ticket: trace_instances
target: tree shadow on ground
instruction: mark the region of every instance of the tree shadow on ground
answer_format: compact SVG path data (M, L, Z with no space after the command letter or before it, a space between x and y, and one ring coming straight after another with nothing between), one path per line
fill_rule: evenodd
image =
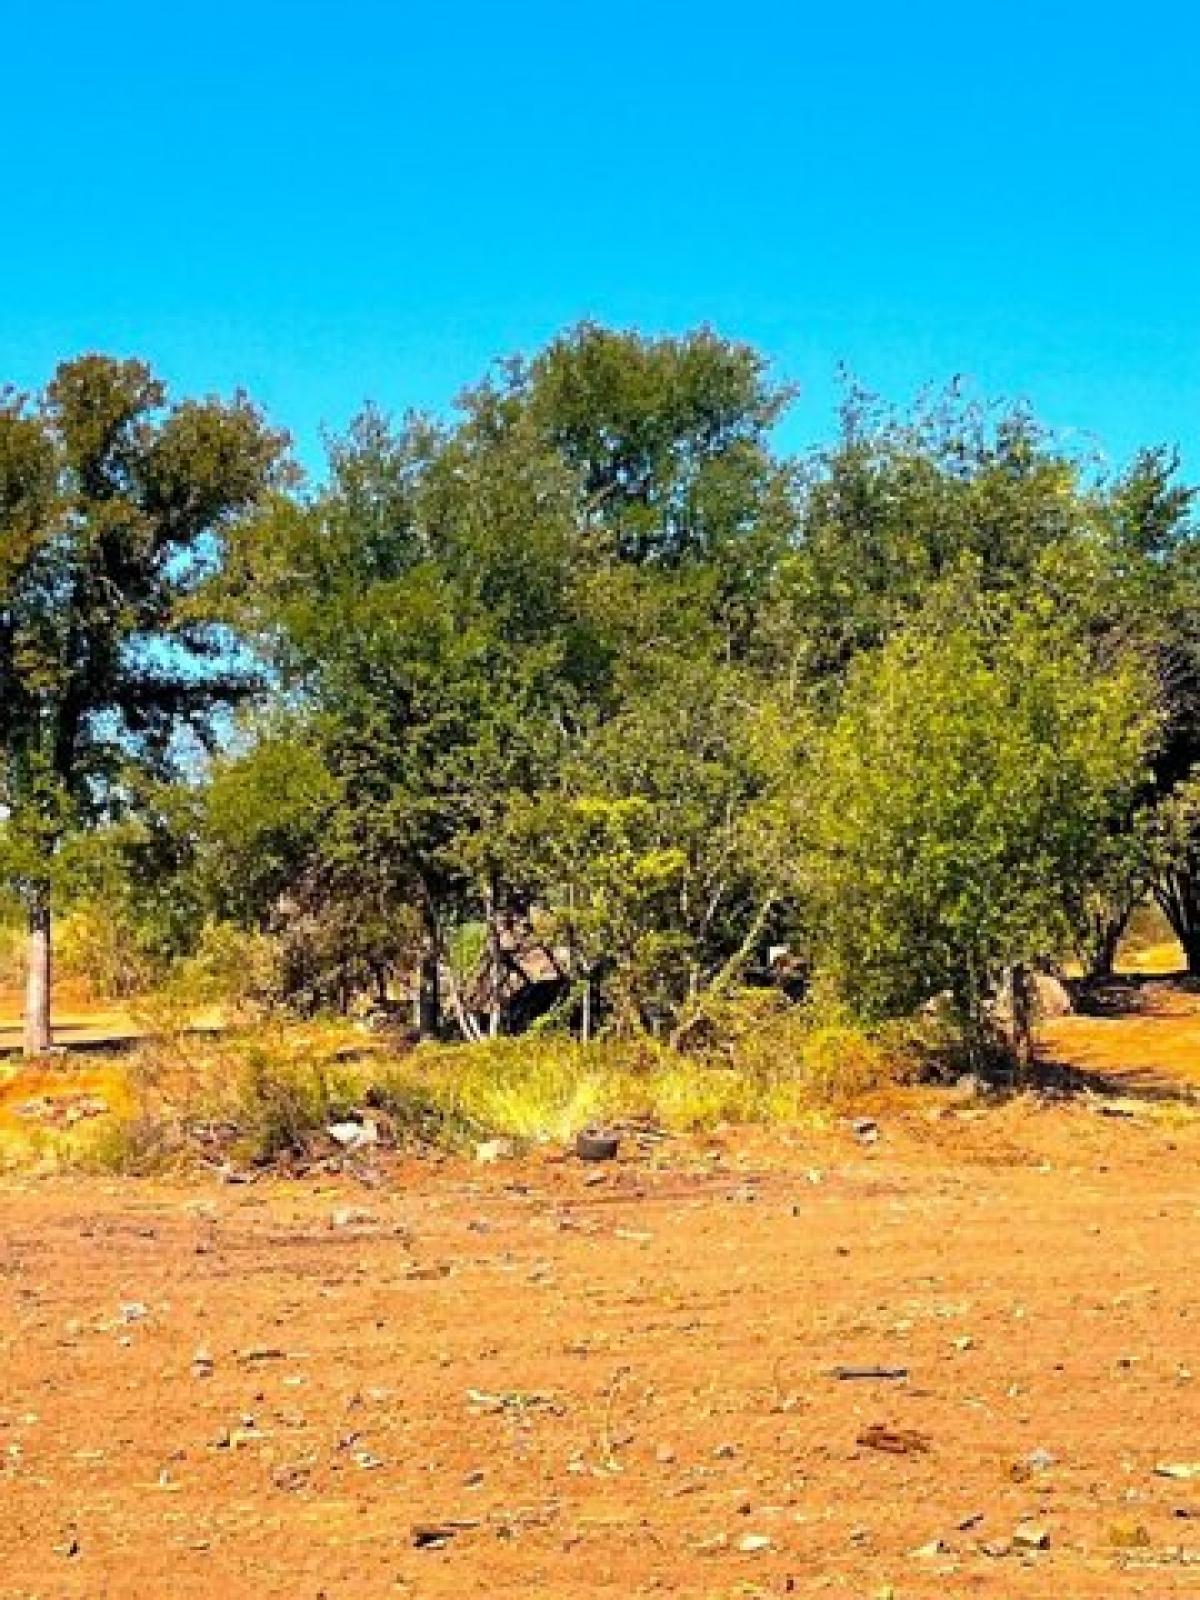
M1140 1101L1159 1104L1200 1104L1200 1089L1181 1080L1167 1070L1148 1066L1129 1067L1115 1070L1094 1069L1044 1056L1037 1060L1027 1074L1026 1085L1040 1094L1066 1098L1086 1098L1115 1101Z
M1076 1015L1105 1018L1152 1015L1159 1009L1163 999L1170 996L1187 995L1200 998L1200 979L1183 974L1122 974L1106 980L1075 981L1069 985Z

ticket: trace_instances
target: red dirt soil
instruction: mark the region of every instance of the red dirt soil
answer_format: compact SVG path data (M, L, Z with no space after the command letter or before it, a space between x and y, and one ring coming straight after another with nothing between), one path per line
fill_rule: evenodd
M926 1091L880 1105L880 1142L862 1147L847 1128L674 1142L599 1170L548 1158L486 1166L428 1160L381 1167L379 1186L270 1180L251 1186L57 1178L0 1180L5 1226L0 1271L0 1595L9 1600L286 1597L752 1595L1157 1597L1200 1591L1200 1354L1194 1276L1200 1245L1200 1119L1176 1103L1118 1101L1122 1117L1096 1114L1103 1102L1021 1099L984 1111ZM1200 1022L1193 1000L1164 989L1137 1019L1065 1019L1047 1032L1047 1052L1089 1070L1124 1071L1131 1092L1190 1064ZM875 1425L917 1436L903 1455L858 1442ZM907 1368L907 1380L835 1378L841 1364ZM1009 1548L1015 1530L1031 1522L1049 1539L1045 1549ZM445 1541L417 1548L414 1528L443 1526ZM1162 1466L1195 1467L1196 1477L1159 1475Z

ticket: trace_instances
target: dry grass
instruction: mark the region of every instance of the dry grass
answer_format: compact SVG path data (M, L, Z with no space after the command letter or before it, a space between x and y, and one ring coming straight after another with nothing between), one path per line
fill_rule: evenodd
M582 1126L597 1120L647 1120L671 1131L695 1131L723 1124L796 1123L914 1074L917 1055L912 1036L868 1034L837 1014L776 1007L755 1015L752 1008L718 1019L687 1053L646 1037L584 1044L555 1034L395 1052L348 1024L262 1024L220 1037L200 1037L168 1025L115 1068L121 1083L108 1097L115 1113L65 1135L50 1133L34 1141L40 1158L119 1171L156 1170L193 1161L205 1150L253 1163L322 1146L328 1124L370 1109L395 1141L460 1149L496 1136L523 1145L569 1141ZM63 1068L55 1079L65 1086L77 1071Z

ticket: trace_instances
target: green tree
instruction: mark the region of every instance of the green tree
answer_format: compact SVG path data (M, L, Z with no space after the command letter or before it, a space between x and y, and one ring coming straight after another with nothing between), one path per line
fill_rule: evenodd
M957 583L934 600L922 618L852 668L844 701L813 750L804 786L801 877L818 960L868 1016L904 1015L941 992L949 992L969 1041L985 1034L985 1005L1006 970L1070 949L1089 891L1106 867L1106 843L1112 824L1138 791L1158 725L1155 686L1144 662L1129 654L1100 664L1045 606L1016 608L986 601Z
M167 774L179 756L181 734L208 735L213 713L245 693L250 678L207 596L224 554L226 530L279 480L284 442L247 400L183 402L168 408L163 384L141 363L88 355L61 365L43 394L35 399L9 393L0 406L0 736L3 742L0 799L5 812L2 866L26 905L31 935L25 1049L36 1054L50 1045L50 920L60 856L71 839L131 804L136 774Z
M786 520L786 486L765 437L781 403L753 353L704 333L660 342L585 326L563 337L530 362L508 363L463 398L461 415L449 430L412 417L397 429L368 413L332 451L330 484L308 502L274 511L269 536L249 536L242 595L339 788L339 804L322 849L400 904L417 906L426 927L421 982L425 1031L435 1027L447 940L455 928L483 919L494 966L501 914L527 911L539 869L513 852L509 814L556 787L564 763L595 728L616 715L630 689L622 664L703 650L729 656L740 650Z
M534 897L566 950L585 1002L585 1032L602 1005L619 1028L669 1029L717 983L729 982L746 962L779 897L772 875L777 863L762 851L758 803L767 781L756 736L762 687L744 670L696 653L693 638L690 651L622 665L617 706L569 752L556 777L526 812L514 814L515 855L524 858Z

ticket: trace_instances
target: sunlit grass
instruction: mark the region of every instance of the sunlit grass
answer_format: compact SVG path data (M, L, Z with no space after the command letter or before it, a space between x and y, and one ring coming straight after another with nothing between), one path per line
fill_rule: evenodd
M568 1143L581 1128L596 1121L647 1121L667 1131L693 1132L731 1124L800 1122L817 1108L883 1086L912 1068L899 1046L851 1027L790 1008L687 1054L646 1037L582 1044L560 1035L494 1040L472 1045L428 1045L406 1053L391 1051L347 1023L266 1024L214 1039L176 1033L144 1045L117 1067L123 1089L111 1095L112 1115L80 1128L67 1143L49 1143L62 1160L114 1170L143 1170L195 1161L199 1130L219 1127L233 1160L266 1160L322 1142L326 1126L347 1117L373 1113L396 1141L464 1150L479 1141L504 1137L520 1147ZM30 1127L25 1143L44 1160L48 1147L43 1134Z

